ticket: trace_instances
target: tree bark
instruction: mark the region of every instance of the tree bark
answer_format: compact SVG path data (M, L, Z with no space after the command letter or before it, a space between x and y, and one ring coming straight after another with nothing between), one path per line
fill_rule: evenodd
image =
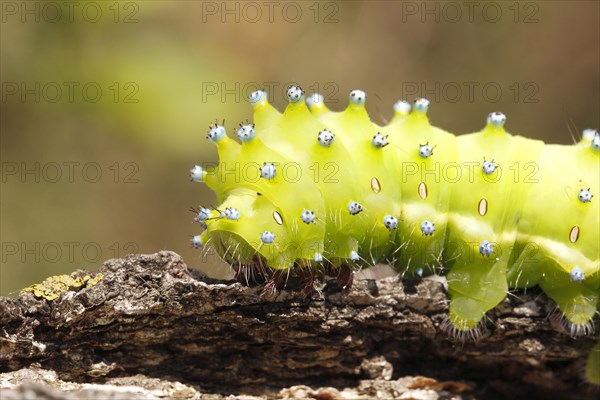
M404 392L398 386L401 377L423 375L435 379L419 378L406 385L413 390L431 390L440 398L536 397L570 399L592 398L590 390L582 381L583 364L595 339L588 337L573 339L563 329L558 318L548 317L556 306L536 289L510 297L488 315L487 328L479 341L458 342L441 329L448 312L448 297L440 278L409 281L396 278L356 280L350 294L341 293L335 280L325 282L321 291L306 297L298 290L283 290L270 297L261 295L261 287L249 287L233 281L214 281L187 267L180 256L167 250L151 255L135 255L105 262L98 271L103 276L96 285L65 291L54 302L26 293L15 299L0 298L0 372L13 374L22 368L50 370L62 381L103 383L136 375L179 381L212 393L279 396L295 384L313 387L313 398L335 398L336 394L318 395L318 387L330 386L333 394L350 387L359 396L400 397ZM77 276L96 274L77 270Z

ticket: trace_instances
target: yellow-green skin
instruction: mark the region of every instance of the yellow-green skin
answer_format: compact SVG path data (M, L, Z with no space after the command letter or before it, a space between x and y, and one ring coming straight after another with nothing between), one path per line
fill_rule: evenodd
M227 137L216 140L221 165L208 170L203 180L217 193L220 211L232 206L240 211L240 219L234 221L219 217L216 209L200 237L204 245L211 245L240 264L265 263L273 269L286 270L295 267L316 267L315 254L321 254L330 265L370 265L380 262L392 263L403 273L446 273L450 298L450 321L456 330L466 332L476 328L487 312L503 300L510 289L539 286L556 304L572 327L572 334L586 333L599 306L600 278L599 234L600 230L600 152L591 146L589 137L572 146L552 145L507 133L501 124L489 122L480 132L457 136L430 125L425 109L415 109L410 113L399 109L387 126L378 126L371 122L363 104L352 102L343 112L332 112L321 102L313 103L309 109L304 101L290 102L282 115L264 97L254 105L255 138L241 144ZM253 179L264 162L277 163L277 174L273 180ZM336 136L329 148L318 144L317 134L324 129L331 131ZM390 145L380 148L373 146L372 139L377 132L388 136ZM435 223L435 232L428 237L419 228L424 219ZM317 217L316 223L305 224L300 216L304 209L313 211ZM484 159L493 161L498 167L490 176L481 171ZM360 202L364 211L352 216L347 207L350 200ZM433 155L424 159L419 153L419 146L426 143L433 146ZM489 241L495 250L488 256L479 253L479 243ZM387 214L399 220L397 229L388 229L383 222ZM261 234L264 230L275 233L274 244L261 243ZM594 196L589 203L578 200L579 190L588 189ZM597 360L588 364L588 376L600 374ZM572 280L571 273L576 266L584 273L584 280ZM357 252L361 260L350 260L351 252ZM282 217L283 223L279 224L274 212ZM572 232L575 226L580 230L578 236Z

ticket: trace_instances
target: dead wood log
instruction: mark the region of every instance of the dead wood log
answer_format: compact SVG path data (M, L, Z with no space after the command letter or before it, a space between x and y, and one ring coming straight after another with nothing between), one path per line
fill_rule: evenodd
M65 291L54 302L26 293L15 299L0 298L0 371L5 373L33 366L54 371L60 379L78 382L98 382L140 374L155 378L172 379L217 393L272 394L292 385L356 387L365 379L393 380L406 375L424 375L442 381L463 382L446 391L461 391L463 398L523 397L568 398L589 398L590 391L582 382L583 364L594 338L571 338L554 318L548 318L555 305L536 290L510 297L489 314L487 330L479 341L456 342L440 329L448 310L447 294L441 282L432 279L410 282L396 277L374 280L356 280L350 294L341 293L335 280L326 282L321 292L307 298L299 291L281 290L272 299L261 295L261 287L249 287L233 281L214 281L187 267L181 258L173 252L162 251L152 255L135 255L105 262L98 271L103 276L94 286ZM77 271L78 276L95 275L85 271Z

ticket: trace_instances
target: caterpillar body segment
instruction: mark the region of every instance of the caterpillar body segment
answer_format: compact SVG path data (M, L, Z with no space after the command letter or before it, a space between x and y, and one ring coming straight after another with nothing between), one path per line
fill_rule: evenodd
M598 255L599 248L598 241L600 230L598 204L580 202L578 196L580 189L589 187L591 193L597 193L600 188L600 174L598 153L588 145L579 144L574 146L544 145L538 163L540 168L534 190L529 191L522 208L522 217L518 226L518 242L523 248L527 244L533 244L535 248L517 258L509 274L509 281L512 287L526 287L535 284L539 285L545 293L555 301L571 326L571 331L575 335L589 330L591 321L598 307L600 298L600 261ZM583 280L571 280L571 272L576 268L581 271Z
M398 172L396 185L400 187L402 202L402 215L398 245L404 246L395 263L397 269L413 274L424 266L427 273L432 273L444 265L440 262L446 238L451 189L445 180L448 166L455 161L457 152L455 136L438 128L431 126L427 118L424 99L419 99L416 103L422 103L421 108L416 107L410 115L395 117L386 131L390 133L391 140L396 143L399 162L396 168ZM433 148L431 156L422 157L421 149L425 144ZM425 230L421 229L425 221L430 223Z
M456 328L466 330L475 328L486 312L501 302L506 296L509 287L506 278L507 270L512 261L513 249L517 234L517 222L520 217L520 209L514 205L522 202L529 187L513 180L508 172L508 166L530 160L541 149L541 142L525 139L508 134L501 125L488 124L481 132L457 137L457 161L463 168L461 179L451 185L452 189L449 217L449 231L445 247L445 259L454 260L448 275L449 291L451 295L450 318ZM485 159L492 159L497 167L491 172L485 169Z

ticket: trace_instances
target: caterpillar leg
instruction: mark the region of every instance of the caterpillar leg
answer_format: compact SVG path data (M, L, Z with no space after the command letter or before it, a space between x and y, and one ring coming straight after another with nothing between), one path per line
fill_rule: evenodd
M261 297L271 298L276 295L278 290L284 283L283 272L282 270L274 270L273 274L269 280L265 284L261 292Z
M600 301L600 294L597 280L592 277L583 281L579 281L563 271L558 271L552 274L546 273L543 280L539 284L542 289L549 297L555 301L558 307L563 314L566 321L566 326L572 336L579 336L589 334L593 332L593 319Z
M450 320L455 332L468 334L470 330L476 330L487 312L501 302L506 296L508 289L506 278L507 263L503 261L489 261L463 262L453 266L447 276L449 293L451 298L450 305Z
M353 284L354 274L350 266L346 264L341 264L339 272L337 278L338 283L340 287L345 294L349 293L351 289Z

